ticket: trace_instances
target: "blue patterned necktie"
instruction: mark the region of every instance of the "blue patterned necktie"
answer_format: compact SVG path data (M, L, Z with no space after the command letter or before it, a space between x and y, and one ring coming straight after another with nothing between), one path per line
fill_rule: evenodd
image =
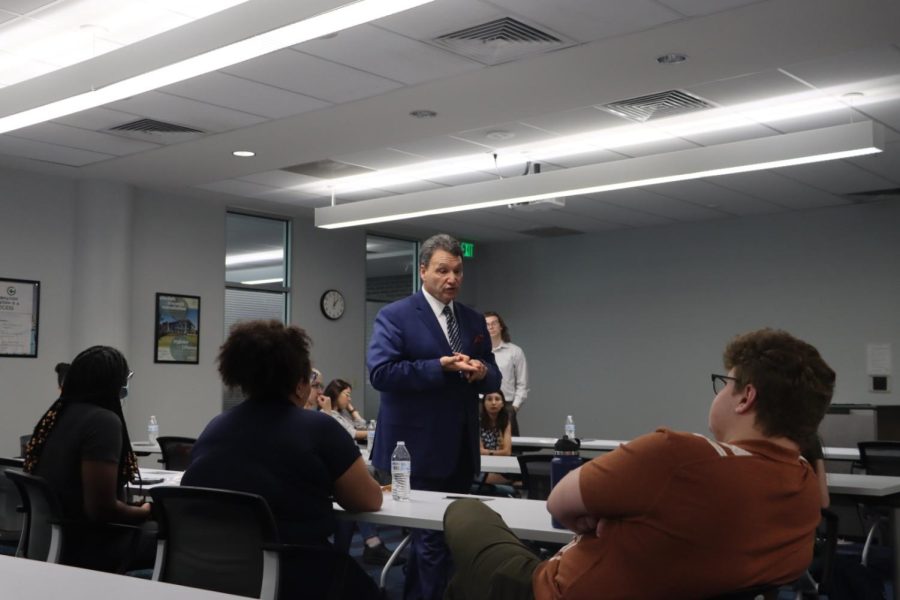
M446 317L448 336L451 348L455 352L461 352L461 348L459 328L453 313L453 312L448 305L443 308L442 314Z

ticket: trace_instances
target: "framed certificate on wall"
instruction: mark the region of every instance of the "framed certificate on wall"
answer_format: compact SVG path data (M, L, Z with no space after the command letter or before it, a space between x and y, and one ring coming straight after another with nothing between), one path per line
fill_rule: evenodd
M40 281L0 278L0 357L21 357L36 358L38 353L39 325Z

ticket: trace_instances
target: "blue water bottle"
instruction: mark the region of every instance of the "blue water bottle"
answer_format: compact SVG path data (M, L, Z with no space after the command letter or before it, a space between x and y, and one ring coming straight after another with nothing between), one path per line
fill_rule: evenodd
M582 464L579 452L580 448L580 441L576 438L571 439L566 434L554 444L554 457L551 462L550 471L551 490L567 474L578 467ZM566 528L555 519L551 518L552 527L560 529Z

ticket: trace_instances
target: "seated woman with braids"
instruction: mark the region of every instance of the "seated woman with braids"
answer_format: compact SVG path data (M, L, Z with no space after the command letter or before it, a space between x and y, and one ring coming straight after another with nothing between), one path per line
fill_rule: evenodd
M124 486L138 471L121 408L121 401L127 394L129 380L132 374L124 357L118 350L107 346L94 346L80 353L73 361L62 384L61 394L39 421L26 448L24 470L45 479L58 492L65 518L90 524L114 522L138 524L150 519L150 504L131 506L124 501ZM109 535L88 527L78 539L67 539L66 563L101 570L113 569L121 557L116 555L119 549L105 548Z

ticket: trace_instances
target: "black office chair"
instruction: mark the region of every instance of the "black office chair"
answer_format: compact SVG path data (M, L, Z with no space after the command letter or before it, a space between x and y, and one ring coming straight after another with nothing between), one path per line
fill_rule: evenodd
M314 565L317 574L331 586L328 598L343 598L345 587L351 588L357 577L365 578L372 588L369 596L353 591L352 597L364 598L377 596L376 586L352 559L328 546L309 546L279 543L274 518L264 498L259 495L225 490L185 486L172 487L157 487L150 490L159 527L154 580L255 598L275 600L288 569L281 567L283 560L291 559L293 564Z
M21 497L13 481L5 476L5 471L10 470L20 471L24 462L20 459L12 458L0 458L0 545L8 547L4 553L13 552L13 548L18 546L23 526L24 515L19 509L22 505Z
M858 443L860 458L853 466L854 470L860 468L868 475L900 476L900 441L867 441ZM868 558L876 534L881 524L888 521L888 514L883 511L861 505L859 508L863 521L872 521L867 534L862 553L861 562L865 567L868 563Z
M195 438L171 436L160 436L157 441L162 453L162 457L158 462L164 465L164 470L183 471L191 464L191 451L193 446L196 442Z
M109 572L124 573L135 556L141 528L129 525L113 523L95 523L64 518L59 498L47 481L40 477L13 470L8 470L4 473L16 486L20 494L24 511L24 521L17 556L43 561Z

